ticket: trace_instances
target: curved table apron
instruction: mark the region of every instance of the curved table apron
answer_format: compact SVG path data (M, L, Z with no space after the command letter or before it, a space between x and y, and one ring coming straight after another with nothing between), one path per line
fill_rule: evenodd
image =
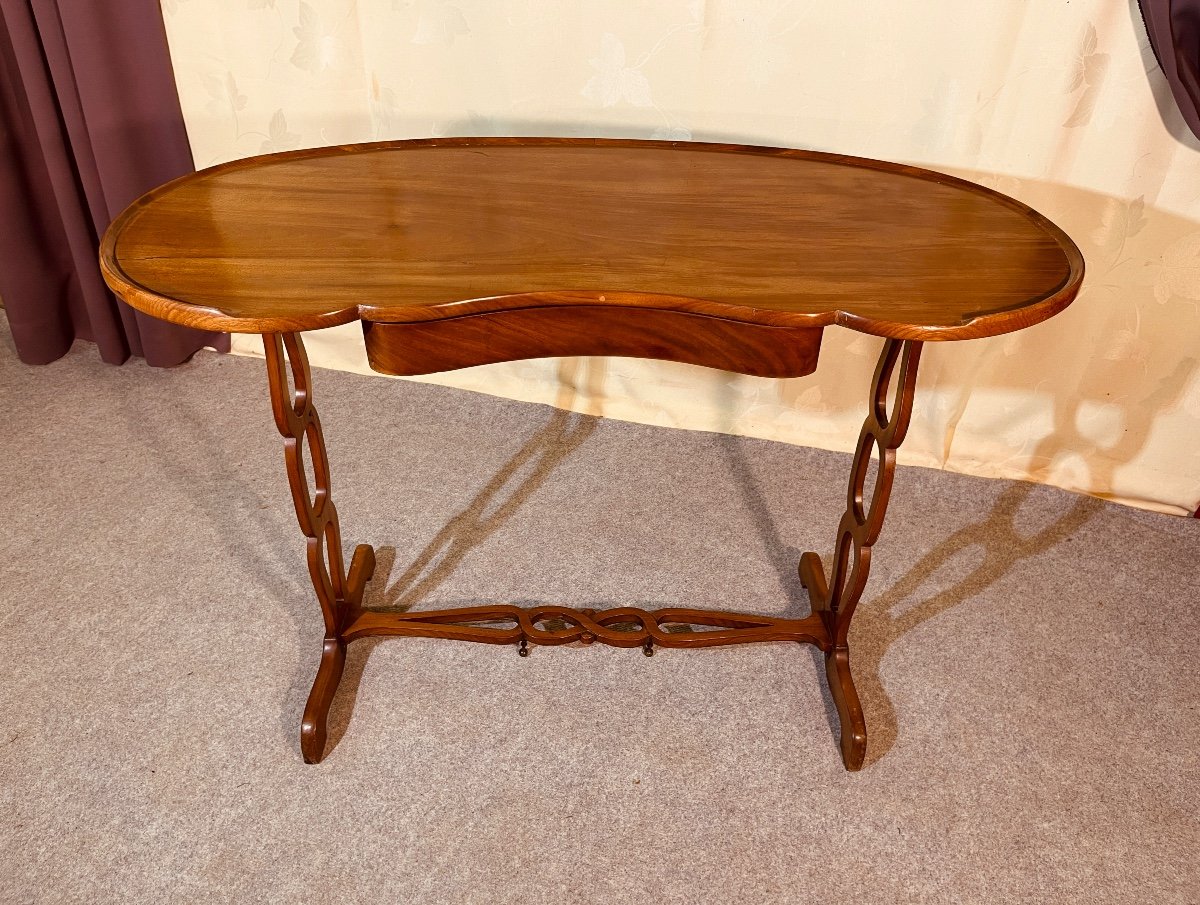
M889 499L897 450L910 420L922 343L985 337L1029 327L1064 309L1078 293L1085 266L1078 248L1053 222L1011 198L966 181L914 167L799 150L690 143L587 139L452 139L379 143L300 151L240 160L183 177L141 197L110 226L101 246L101 266L108 284L124 302L165 320L203 329L263 333L273 413L285 443L285 464L325 629L322 657L301 724L301 750L308 763L324 757L327 714L341 676L347 643L366 636L404 635L511 644L525 657L530 644L600 643L644 650L795 640L820 647L841 725L841 753L848 770L863 766L867 729L850 669L848 633ZM374 548L359 544L347 569L301 332L361 320L370 364L384 374L415 375L496 362L549 356L620 355L678 361L766 377L800 377L815 370L824 327L836 325L884 337L828 574L816 552L804 553L797 566L812 603L812 615L795 619L685 608L588 610L505 605L396 613L363 608L363 589L374 569ZM873 491L865 497L873 451L879 460ZM309 488L304 467L306 447L316 486ZM705 627L703 631L668 631L678 625Z

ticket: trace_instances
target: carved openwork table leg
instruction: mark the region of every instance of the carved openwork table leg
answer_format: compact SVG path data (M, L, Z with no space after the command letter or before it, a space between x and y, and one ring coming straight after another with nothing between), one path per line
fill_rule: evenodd
M831 575L827 581L822 561L814 551L803 554L799 566L801 582L808 589L814 612L822 618L831 644L825 651L827 680L840 717L842 754L847 770L861 769L866 751L866 726L860 702L851 673L847 640L851 620L869 576L872 546L880 535L894 475L896 450L902 442L910 422L921 342L887 339L875 372L869 411L862 430L855 455L847 494L847 509L840 522ZM879 456L873 490L867 501L866 492L873 450ZM896 385L890 413L887 401L895 374Z
M344 667L346 643L343 630L359 615L364 586L375 569L374 549L368 545L356 546L348 573L344 569L340 529L336 510L330 495L330 471L320 423L311 395L311 374L303 343L298 334L264 334L272 408L276 424L285 441L285 458L290 487L300 528L307 538L307 559L311 579L323 614L325 631L319 668L302 716L301 749L305 762L316 763L323 758L328 713ZM315 487L310 487L304 463L306 447Z

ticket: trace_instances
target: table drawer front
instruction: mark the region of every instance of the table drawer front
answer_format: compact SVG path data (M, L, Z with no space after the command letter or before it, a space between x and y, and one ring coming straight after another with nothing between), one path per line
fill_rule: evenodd
M429 321L397 323L363 322L367 352L372 369L390 375L417 375L505 361L562 356L622 356L677 361L757 376L793 377L811 374L816 366L823 328L768 326L684 312L650 308L574 305L507 310Z

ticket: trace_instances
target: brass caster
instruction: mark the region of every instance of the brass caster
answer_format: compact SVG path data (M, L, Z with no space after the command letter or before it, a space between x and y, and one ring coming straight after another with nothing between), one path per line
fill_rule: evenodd
M527 640L522 639L519 644L518 654L522 657L528 657L529 655Z
M646 641L642 648L642 651L645 656L649 657L654 655L653 640L651 639Z

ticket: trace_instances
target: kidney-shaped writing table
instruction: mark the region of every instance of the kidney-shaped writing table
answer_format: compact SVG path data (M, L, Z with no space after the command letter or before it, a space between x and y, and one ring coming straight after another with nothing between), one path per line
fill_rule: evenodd
M263 334L273 413L285 441L286 470L325 627L322 657L301 723L304 760L317 763L324 755L327 714L341 676L348 642L371 635L422 636L515 645L599 642L627 648L694 647L764 641L798 641L820 647L841 725L841 750L847 769L862 767L866 726L849 667L848 631L884 518L898 448L909 423L922 342L986 337L1028 327L1065 309L1078 292L1084 269L1081 253L1064 232L1028 206L978 185L919 168L800 150L653 141L501 138L403 141L306 150L231 162L178 179L139 198L111 225L101 245L101 266L110 288L133 307L171 322L211 330ZM815 370L823 329L832 324L884 337L828 576L817 553L805 553L798 565L813 611L799 620L688 608L595 610L501 604L433 611L378 612L360 605L374 566L373 547L358 545L347 569L301 332L361 320L371 366L388 375L417 375L488 363L551 356L615 355L672 360L765 377L801 377ZM878 454L872 492L867 493L873 454Z

